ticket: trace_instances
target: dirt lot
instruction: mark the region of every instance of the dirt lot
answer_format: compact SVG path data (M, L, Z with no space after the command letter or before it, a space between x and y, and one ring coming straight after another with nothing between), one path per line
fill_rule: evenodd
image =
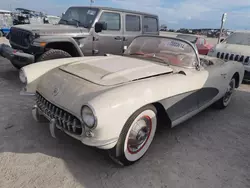
M18 73L7 60L0 58L0 173L0 188L55 188L59 187L72 188L143 188L250 188L250 108L250 85L243 85L237 91L231 104L227 109L220 111L209 108L190 120L170 130L166 128L159 128L155 139L146 156L138 163L133 166L122 168L112 163L104 152L84 146L79 142L61 134L59 139L54 139L49 135L48 125L35 123L31 115L32 97L20 96L19 92L22 86L18 78Z

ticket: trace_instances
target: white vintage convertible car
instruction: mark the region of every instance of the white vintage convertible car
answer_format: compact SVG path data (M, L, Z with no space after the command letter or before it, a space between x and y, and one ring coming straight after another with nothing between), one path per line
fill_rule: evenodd
M242 64L234 61L228 62L213 57L199 56L197 51L191 43L183 39L158 36L140 36L135 38L122 56L112 55L93 57L70 58L51 60L23 67L20 71L20 79L25 85L22 94L36 94L36 103L32 110L34 119L41 122L49 121L51 136L56 137L57 131L62 131L86 145L108 150L112 159L121 165L130 165L142 158L151 144L160 121L164 121L164 125L173 127L188 119L212 104L221 109L228 106L235 88L239 87L243 79L244 69Z
M224 60L225 61L236 61L240 62L244 65L245 71L244 80L246 81L250 81L250 32L248 31L237 31L233 33L228 37L214 47L208 52L208 56L216 57Z

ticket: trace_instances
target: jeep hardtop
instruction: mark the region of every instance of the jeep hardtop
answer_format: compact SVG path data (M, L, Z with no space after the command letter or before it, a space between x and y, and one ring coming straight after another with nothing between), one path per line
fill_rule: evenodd
M74 6L67 9L67 10L62 16L58 24L48 24L32 25L34 24L19 25L11 27L10 33L7 37L11 46L4 44L1 45L0 50L0 55L10 60L13 65L18 69L29 64L36 62L60 58L64 58L86 56L112 54L121 55L126 47L129 45L136 36L146 34L159 35L159 23L158 16L156 15L141 12L105 7L83 6Z

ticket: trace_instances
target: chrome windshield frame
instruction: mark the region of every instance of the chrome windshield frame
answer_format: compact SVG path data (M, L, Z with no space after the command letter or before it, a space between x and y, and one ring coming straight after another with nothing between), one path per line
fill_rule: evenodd
M183 42L191 46L191 47L194 51L198 64L199 65L195 65L194 67L185 67L188 68L193 68L197 70L200 70L201 65L199 55L197 48L196 48L193 46L195 45L190 42L184 39L173 37L164 36L154 35L147 35L143 34L143 35L136 36L134 39L134 40L141 37L146 37L163 38L168 39L177 40L181 42Z

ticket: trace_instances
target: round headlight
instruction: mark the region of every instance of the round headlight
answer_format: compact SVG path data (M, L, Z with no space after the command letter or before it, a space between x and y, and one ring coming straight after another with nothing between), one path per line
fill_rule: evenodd
M22 68L19 72L19 78L22 83L27 84L27 77L23 69Z
M96 127L97 121L95 116L91 108L85 105L85 106L82 107L82 109L81 113L82 119L85 125L90 129L94 129Z
M34 36L32 35L30 35L28 36L29 42L33 42L34 38Z

